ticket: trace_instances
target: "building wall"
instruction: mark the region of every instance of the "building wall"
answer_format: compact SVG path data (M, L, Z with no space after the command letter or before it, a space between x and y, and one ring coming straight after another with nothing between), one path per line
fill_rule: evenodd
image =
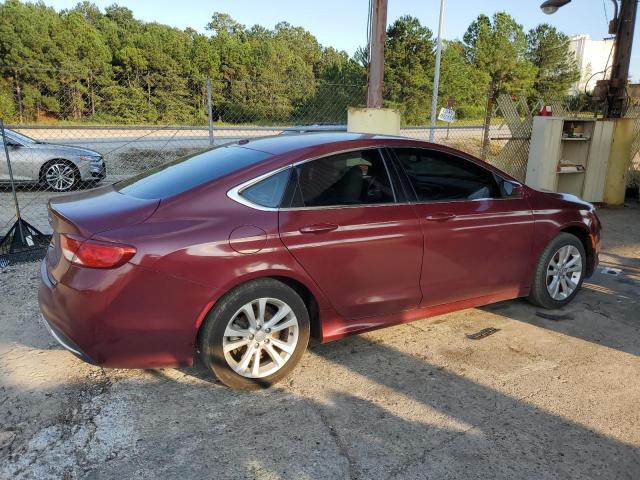
M585 87L588 92L592 91L595 86L597 81L604 78L604 70L607 69L607 77L610 73L611 59L611 52L614 44L614 40L593 40L589 35L583 34L570 37L570 50L575 53L578 66L580 73L580 78L571 88L570 94L585 93Z

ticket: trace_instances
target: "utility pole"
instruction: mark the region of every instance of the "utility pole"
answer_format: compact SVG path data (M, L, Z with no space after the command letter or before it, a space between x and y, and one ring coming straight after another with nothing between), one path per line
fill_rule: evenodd
M433 142L435 133L437 111L437 103L440 75L440 69L442 45L442 35L444 19L445 0L441 0L440 5L439 23L437 41L433 91L432 95L431 114L431 126L429 138L429 142Z
M612 67L610 79L599 80L592 95L604 104L604 118L621 118L624 114L624 105L627 95L626 93L637 9L637 0L611 0L615 7L614 16L609 25L609 33L615 35ZM560 8L571 2L573 0L547 0L539 6L545 14L553 14Z
M615 34L615 38L612 68L606 103L605 117L614 118L621 118L624 114L624 104L627 95L626 90L628 79L637 9L637 0L621 0L619 15L611 22L609 33Z
M371 0L371 13L370 11L371 23L370 27L371 35L369 49L368 75L367 104L367 108L382 108L383 104L384 64L384 50L386 35L387 11L387 0Z

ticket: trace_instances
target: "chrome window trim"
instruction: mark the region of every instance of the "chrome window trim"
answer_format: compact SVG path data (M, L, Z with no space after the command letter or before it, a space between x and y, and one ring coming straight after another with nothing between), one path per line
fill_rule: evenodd
M309 207L291 207L281 208L267 207L254 203L242 196L242 191L272 176L290 168L294 168L305 163L350 152L377 149L389 179L395 201L397 197L393 189L393 185L386 161L380 149L384 147L377 145L372 146L355 147L301 160L261 175L234 187L227 191L227 196L234 201L250 208L262 211L268 211L272 212L281 211L311 210L343 208L353 208L390 206L402 205L395 202L390 203L352 205L340 205ZM401 204L406 206L407 203Z
M351 205L353 204L339 205L322 206L304 207L292 207L280 208L279 210L284 212L291 211L314 210L326 210L356 208L394 207L399 206L406 206L412 204L405 202L401 203L397 203L392 203L363 204Z
M443 153L450 153L443 150L409 146L405 147L396 145L388 146L377 145L346 149L297 161L293 163L268 172L252 179L246 181L227 191L227 195L231 200L255 210L272 212L331 209L383 207L397 206L420 205L487 201L524 199L524 195L495 198L464 199L437 201L415 201L354 205L339 205L308 207L288 207L282 208L266 207L250 201L241 195L242 191L261 181L290 168L296 167L305 163L340 154L373 149L377 149L384 163L385 169L389 178L394 197L397 199L385 156L379 151L383 148L414 148L428 151L433 150ZM475 162L452 154L457 158L470 162L498 176L504 181L513 182ZM516 182L518 186L523 186L521 182Z
M242 191L252 186L261 181L288 169L293 168L294 165L287 165L261 175L245 182L227 191L227 196L232 200L243 205L256 210L276 212L281 209L278 207L266 207L251 201L241 195Z
M512 200L523 199L524 197L522 194L517 196L504 197L496 198L490 198L492 197L473 199L462 199L439 201L419 201L413 202L410 204L417 205L443 204L452 203L470 202L489 201L499 201Z

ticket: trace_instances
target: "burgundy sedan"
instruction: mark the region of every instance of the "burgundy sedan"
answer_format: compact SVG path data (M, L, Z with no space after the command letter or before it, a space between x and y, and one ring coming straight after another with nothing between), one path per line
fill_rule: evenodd
M343 133L322 133L239 141L176 161L107 187L51 200L48 211L54 235L41 269L40 308L50 331L62 345L88 362L111 367L153 367L192 364L196 352L222 382L237 389L271 385L291 371L304 353L311 335L325 342L359 332L516 297L527 297L536 305L555 309L568 303L597 265L600 224L592 205L572 196L533 190L478 159L443 146L403 138Z

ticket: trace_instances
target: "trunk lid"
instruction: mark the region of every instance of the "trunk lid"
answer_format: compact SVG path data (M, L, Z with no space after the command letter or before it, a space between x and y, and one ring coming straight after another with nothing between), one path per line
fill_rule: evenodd
M48 219L53 231L52 238L46 257L47 267L51 280L58 281L68 268L69 263L62 254L60 246L60 234L69 234L87 239L99 233L144 222L155 212L160 202L158 199L140 199L122 194L109 186L77 194L67 195L53 198L49 201L48 210Z
M49 203L49 220L54 231L61 233L75 233L86 237L116 228L120 228L140 223L149 218L155 211L160 203L159 199L142 199L126 195L118 192L111 185L78 194L61 196L51 199Z

